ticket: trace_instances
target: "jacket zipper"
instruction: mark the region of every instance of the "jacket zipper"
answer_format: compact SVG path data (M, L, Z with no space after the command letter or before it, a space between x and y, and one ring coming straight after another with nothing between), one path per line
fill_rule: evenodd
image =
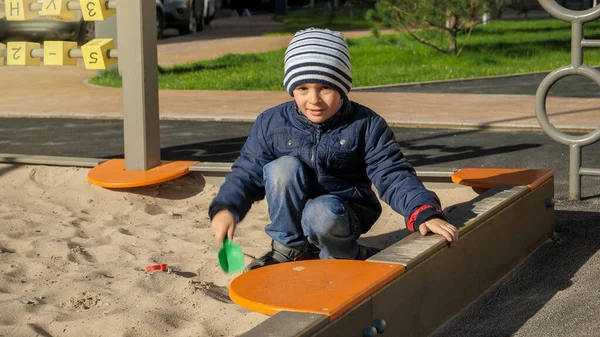
M317 127L316 130L315 140L315 144L312 150L311 159L314 168L318 175L318 168L316 160L316 154L319 143L321 136L321 134L322 132L320 127Z

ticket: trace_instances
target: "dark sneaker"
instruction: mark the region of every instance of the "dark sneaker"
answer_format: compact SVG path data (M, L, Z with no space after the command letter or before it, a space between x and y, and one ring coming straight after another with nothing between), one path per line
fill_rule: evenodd
M297 247L288 247L272 240L272 250L266 253L266 254L247 265L243 272L245 272L262 267L279 263L304 260L319 259L319 249L312 245Z
M359 248L359 252L357 257L356 260L365 260L378 253L382 250L377 248L360 245L357 247Z

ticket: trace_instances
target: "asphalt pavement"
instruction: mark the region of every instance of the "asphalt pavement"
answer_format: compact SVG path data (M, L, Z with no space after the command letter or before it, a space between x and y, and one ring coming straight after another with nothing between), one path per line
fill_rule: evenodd
M517 75L493 77L431 82L403 84L360 88L353 89L354 92L390 92L423 93L468 94L492 94L515 95L524 95L535 96L539 85L549 72L536 73ZM600 98L600 91L597 84L592 80L582 76L569 76L560 80L553 85L548 96L561 97ZM600 70L600 67L595 68Z

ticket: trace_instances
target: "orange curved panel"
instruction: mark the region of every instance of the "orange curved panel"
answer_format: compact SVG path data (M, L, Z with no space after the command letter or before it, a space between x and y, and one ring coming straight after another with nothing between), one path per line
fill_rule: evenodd
M280 311L307 312L328 315L332 321L382 287L405 271L405 267L401 265L384 263L349 260L309 260L277 264L253 270L238 276L229 284L229 294L232 301L245 308L266 314L273 315Z
M452 176L452 181L455 183L478 188L488 189L498 185L523 186L527 186L532 190L553 176L554 172L552 170L536 169L522 169L500 168L467 168L456 171Z
M189 167L199 162L195 161L179 161L163 162L158 166L146 171L130 170L125 170L125 159L111 159L91 169L88 175L88 181L96 185L108 188L126 188L144 186L156 184L174 179L189 173Z

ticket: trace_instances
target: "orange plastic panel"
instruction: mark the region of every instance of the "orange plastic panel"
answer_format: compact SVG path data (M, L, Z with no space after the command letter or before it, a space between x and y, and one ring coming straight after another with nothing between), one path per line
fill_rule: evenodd
M236 277L229 286L229 294L231 299L242 307L269 315L273 315L280 311L307 312L328 315L332 321L405 271L405 267L401 265L373 262L349 260L310 260L277 264L253 270Z
M189 173L189 167L198 163L197 161L181 161L163 162L158 166L146 171L129 170L125 170L125 159L111 159L93 168L88 174L88 181L96 185L108 188L126 188L144 186L156 184L174 179Z
M532 190L553 176L554 172L552 170L534 169L521 169L499 168L467 168L456 171L452 176L452 181L455 183L478 188L488 189L498 185L523 186L527 186Z

